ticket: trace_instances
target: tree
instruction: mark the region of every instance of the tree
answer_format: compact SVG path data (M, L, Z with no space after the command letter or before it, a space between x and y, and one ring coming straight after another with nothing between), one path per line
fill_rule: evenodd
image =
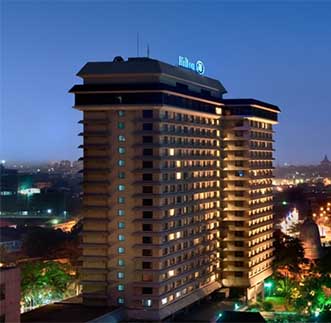
M276 270L283 267L287 267L291 271L296 273L300 272L300 267L298 266L304 262L304 250L301 241L297 238L290 237L284 234L279 230L275 232L275 241L274 245L275 249L275 255L274 266Z
M21 299L26 307L35 307L35 306L49 303L55 300L60 300L64 298L68 287L75 279L75 275L72 275L70 265L66 264L61 264L57 262L53 261L41 262L43 261L38 261L34 262L28 262L21 265L21 291L22 295Z

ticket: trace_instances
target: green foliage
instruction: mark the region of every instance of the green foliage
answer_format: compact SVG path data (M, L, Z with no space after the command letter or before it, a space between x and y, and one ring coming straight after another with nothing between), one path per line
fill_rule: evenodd
M264 311L272 311L273 307L273 304L272 303L268 301L264 301L262 304L262 307Z
M21 287L22 299L26 307L46 304L54 300L64 299L63 298L68 287L74 280L76 278L70 274L70 266L51 261L44 262L39 261L35 262L24 263L21 267Z

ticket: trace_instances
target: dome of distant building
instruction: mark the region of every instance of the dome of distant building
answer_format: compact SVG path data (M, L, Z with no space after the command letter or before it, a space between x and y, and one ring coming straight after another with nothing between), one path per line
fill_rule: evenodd
M317 225L312 218L307 218L304 222L301 227L300 234L300 239L302 242L304 250L305 256L305 258L313 260L315 259L319 259L321 257L322 251L320 236L318 227Z
M320 163L320 165L323 166L331 166L331 161L329 160L327 155L326 154L324 158Z

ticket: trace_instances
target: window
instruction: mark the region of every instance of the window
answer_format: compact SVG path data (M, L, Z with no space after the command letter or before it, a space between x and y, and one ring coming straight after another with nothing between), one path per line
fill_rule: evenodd
M125 115L125 111L121 110L120 111L119 109L118 114L119 117L123 117Z
M175 152L176 151L172 148L170 148L168 152L169 156L174 156Z
M153 280L153 274L149 273L143 273L142 276L142 281L152 282Z
M125 214L125 210L121 209L120 208L117 212L117 215L120 216L124 216Z
M145 256L152 256L152 250L150 249L143 249L142 251L142 255Z
M143 155L146 156L152 156L153 154L153 149L148 148L146 149L147 148L143 149Z
M125 178L125 172L119 172L118 174L118 178L123 179Z
M125 252L125 248L123 247L118 247L118 253L120 254L124 254Z
M125 166L125 160L118 160L118 166L122 167Z
M123 259L118 259L118 266L122 266L121 267L125 266L125 260Z
M143 186L143 193L153 193L153 187L151 186Z
M121 184L119 184L118 187L118 191L125 191L125 185Z
M124 275L125 277L124 272L118 272L117 274L117 278L120 279L124 279Z
M120 204L124 204L125 202L125 197L118 197L118 203Z
M125 227L125 222L121 221L122 222L118 222L118 229L124 229Z
M117 302L119 304L124 304L124 297L118 297Z
M153 137L151 136L143 136L143 143L153 143Z
M143 199L142 202L143 206L153 206L153 199Z
M142 262L142 268L145 269L152 269L152 262Z
M125 126L124 122L118 122L118 128L120 129L124 129L125 127Z
M142 302L143 306L147 307L151 307L152 305L152 300L150 299L146 299L142 300Z
M153 116L153 110L143 110L143 118L152 118Z
M164 305L165 305L168 301L167 297L161 299L161 304Z
M153 229L152 224L142 224L142 230L145 231L152 231Z
M123 284L120 284L117 286L117 290L120 291L124 291L125 288Z
M153 212L151 211L143 211L142 217L145 218L153 218Z
M123 234L119 234L118 237L119 242L120 241L124 241L125 240L125 236Z
M153 175L151 174L145 173L147 174L143 174L142 177L142 179L145 181L152 181L153 179Z
M143 130L148 131L154 130L153 129L153 124L151 123L143 123Z
M153 288L151 287L142 287L142 294L153 294Z
M121 142L125 142L126 140L124 135L119 135L118 137L118 141Z
M235 277L243 277L243 272L241 272L235 271Z
M123 147L118 147L118 150L119 154L124 154L125 152L125 148Z
M153 161L143 161L142 166L144 168L153 168Z
M3 283L1 284L0 285L0 300L4 300L5 298L6 289L6 285Z
M152 242L152 237L148 237L144 236L143 238L142 236L142 243L151 244Z

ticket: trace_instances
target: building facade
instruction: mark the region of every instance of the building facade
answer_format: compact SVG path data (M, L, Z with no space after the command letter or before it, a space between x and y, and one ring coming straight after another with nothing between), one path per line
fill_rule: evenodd
M234 135L232 123L242 121L249 124L249 130L245 137L252 134L259 116L245 115L246 110L252 111L246 101L244 106L222 99L225 89L219 81L201 76L192 71L147 58L133 58L126 61L117 56L113 62L97 63L87 63L77 75L84 79L84 84L74 86L70 91L75 94L75 108L83 112L82 124L84 173L83 192L83 261L82 278L84 302L89 305L125 306L129 316L138 319L162 319L208 295L223 286L234 287L250 288L256 273L247 278L253 250L250 246L246 228L258 236L256 229L268 225L268 234L272 234L272 209L270 220L257 222L249 219L258 207L250 202L252 197L257 198L260 189L264 189L265 198L260 201L262 207L273 202L269 199L271 156L256 155L253 160L268 159L267 171L262 174L257 166L249 163L255 147L251 147L237 160L244 161L239 167L245 173L233 182L234 161L231 147L241 140L231 141ZM248 194L237 195L229 189L240 180ZM235 244L244 240L243 254L234 254L235 250L224 252ZM242 215L234 214L232 208L240 200ZM241 148L254 144L259 139L249 138ZM256 179L245 180L256 171ZM257 179L266 178L263 185ZM231 230L237 226L240 221L240 229ZM266 111L262 105L262 115ZM267 119L262 124L270 124ZM235 240L229 240L234 234Z
M15 267L1 267L0 270L0 318L1 322L7 323L16 322L20 323L20 299L21 295L20 284L21 283L20 276L20 270Z
M257 296L263 296L263 281L272 274L273 246L273 190L272 186L273 168L273 127L277 122L278 107L261 101L250 99L228 99L222 101L226 107L222 122L223 143L222 160L222 214L221 226L223 229L221 251L222 267L221 272L222 286L231 288L235 295L245 295L247 300L256 299Z

